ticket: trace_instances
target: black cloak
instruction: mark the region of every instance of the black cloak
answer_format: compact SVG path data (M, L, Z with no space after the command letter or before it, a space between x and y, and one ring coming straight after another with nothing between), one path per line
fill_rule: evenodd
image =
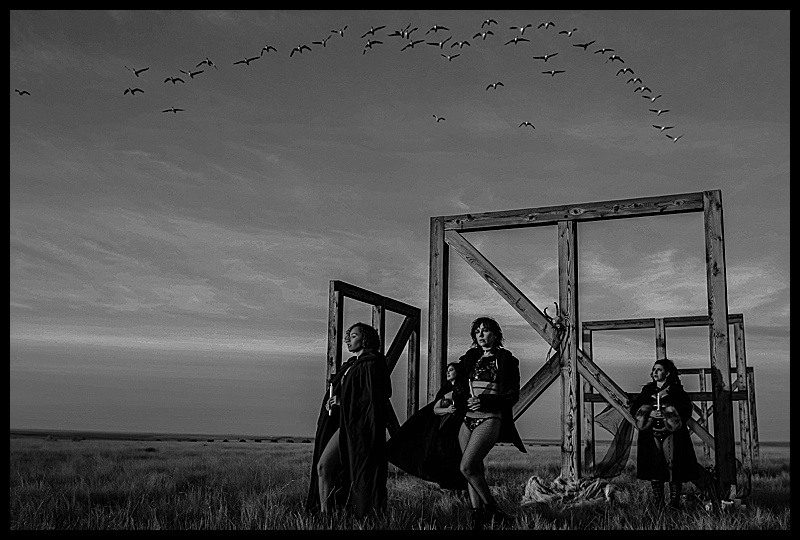
M458 435L466 407L466 396L460 386L452 386L448 381L439 391L434 401L426 405L406 420L388 442L388 458L391 463L410 474L425 480L438 483L443 489L458 490L467 490L467 482L460 470L460 463L462 455L458 440ZM456 406L456 412L443 415L436 415L433 410L442 397L452 389L453 399Z
M681 482L697 479L700 471L687 423L692 413L692 403L690 397L679 383L673 383L666 389L666 393L661 399L661 407L667 410L667 420L670 425L671 434L667 436L672 438L673 458L672 475L663 453L656 442L653 426L643 422L656 402L655 394L658 390L656 383L652 382L644 386L629 410L637 420L637 426L648 426L639 430L637 441L637 478L643 480L655 480ZM668 412L676 413L680 420L670 421Z
M339 428L340 467L335 476L334 495L334 505L351 507L360 519L372 510L381 510L385 508L387 496L388 461L386 447L386 435L389 401L391 394L391 380L385 356L378 352L366 351L359 357L350 357L331 379L334 395L339 395L341 406L332 408L331 416L324 408L329 397L327 391L323 399L316 430L310 482L306 505L309 512L320 509L317 464L322 453L335 431Z

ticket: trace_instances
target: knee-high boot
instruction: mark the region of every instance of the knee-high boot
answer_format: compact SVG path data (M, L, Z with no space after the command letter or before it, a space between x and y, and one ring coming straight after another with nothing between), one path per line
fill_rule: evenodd
M652 492L650 501L655 504L659 504L663 503L664 497L664 481L655 480L651 480L651 488Z
M671 508L675 509L679 508L680 504L680 499L682 488L682 482L669 482L669 504Z

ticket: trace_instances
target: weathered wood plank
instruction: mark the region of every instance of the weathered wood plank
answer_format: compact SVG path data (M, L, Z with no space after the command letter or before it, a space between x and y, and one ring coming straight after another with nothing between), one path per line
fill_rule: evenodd
M560 366L561 362L559 353L555 350L554 353L546 363L521 387L519 399L512 409L513 419L518 419L529 407L558 377L560 373Z
M447 356L448 326L448 302L449 294L448 290L449 272L449 247L445 241L444 230L444 220L440 217L435 217L430 219L429 295L428 350L428 379L426 404L434 399L443 381L444 368Z
M560 221L591 221L693 212L703 211L703 194L699 192L674 195L616 200L534 208L443 216L445 230L474 231L504 229L550 225L555 225Z
M635 421L629 410L630 405L630 401L627 394L585 354L579 349L577 352L578 368L580 375L587 379L597 392L591 396L600 395L624 416L627 421L635 426Z
M394 338L386 354L387 364L390 372L393 371L406 344L419 323L419 317L411 317L407 316L403 321Z
M760 446L758 432L758 427L756 405L756 398L754 372L753 368L749 367L748 366L747 377L748 398L750 407L750 421L752 434L753 454L754 461L758 461L760 454Z
M332 376L336 374L341 364L341 351L342 329L343 323L342 319L343 311L342 296L335 286L335 281L331 280L329 285L328 326L327 359L326 364L326 377L325 381L326 387Z
M334 280L333 282L336 290L342 293L344 297L354 299L372 305L382 305L386 310L403 315L410 316L420 316L421 311L420 308L392 299L362 288L342 281Z
M421 322L419 318L416 318L416 323L414 329L409 337L408 344L408 368L407 391L407 418L409 418L418 411L419 407L420 350L420 337Z
M582 321L582 327L593 331L634 329L651 328L655 328L655 318L637 318L633 319L600 320L592 321ZM665 328L700 326L708 326L710 319L708 315L701 315L698 316L667 317L663 318ZM743 319L743 314L729 314L727 323L732 324L740 323Z
M687 393L691 399L692 402L709 401L713 398L713 393L709 391L687 391ZM602 394L595 393L584 394L584 401L596 402L609 402ZM736 391L731 393L734 400L743 400L748 399L748 394L744 391ZM628 401L633 402L639 394L638 392L626 392L622 391Z
M750 410L749 399L738 400L740 439L740 450L743 464L747 469L752 468L753 462L753 451L750 416ZM744 390L747 395L747 371L745 341L744 326L743 321L734 325L734 335L736 366L737 378L734 384L739 383L737 385L739 390Z
M385 310L383 305L372 305L372 325L378 332L380 339L380 344L379 351L384 355L386 351L385 343L386 339L385 326Z
M594 420L595 414L593 402L582 399L583 403L583 465L585 473L591 470L596 466L595 453L595 424ZM592 331L584 328L582 331L582 348L585 354L590 358L592 357ZM592 394L593 390L591 384L585 379L583 379L582 395L584 399L587 394Z
M666 333L665 322L663 318L657 318L654 320L655 334L656 360L659 360L667 358L666 340Z

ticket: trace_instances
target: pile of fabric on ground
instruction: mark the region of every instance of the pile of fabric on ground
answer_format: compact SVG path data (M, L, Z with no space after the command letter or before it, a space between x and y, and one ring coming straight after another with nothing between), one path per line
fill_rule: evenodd
M560 477L551 482L547 482L536 476L533 476L527 481L521 503L522 506L543 503L549 505L573 506L612 502L613 494L619 489L614 485L600 478L581 478L573 480Z

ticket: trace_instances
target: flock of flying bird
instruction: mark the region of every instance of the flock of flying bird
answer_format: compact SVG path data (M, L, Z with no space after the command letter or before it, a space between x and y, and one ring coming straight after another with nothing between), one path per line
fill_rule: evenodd
M462 54L444 54L445 46L453 38L452 34L440 41L428 41L429 38L414 39L412 34L420 29L409 24L404 28L387 33L387 37L395 37L405 41L405 45L399 50L405 51L423 43L438 48L442 57L450 62ZM653 105L663 95L654 93L630 67L622 67L617 71L616 76L631 74L626 84L634 83L633 92L639 93ZM386 28L386 25L372 27L361 35L361 39L367 39L361 54L364 55L378 45L383 45L384 41L372 38L379 37L376 33ZM178 70L190 80L211 68L218 69L217 65L208 57L196 64L194 70ZM532 41L524 36L526 30L533 27L532 22L519 26L510 26L508 30L515 30L514 36L503 44L507 46ZM498 26L497 21L491 18L483 21L479 31L473 35L472 39L486 40L488 36L494 36L492 25ZM233 65L243 65L247 66L263 57L265 53L279 52L274 45L265 45L258 56L246 56L242 59L234 61ZM606 58L606 64L617 62L624 65L624 61L618 54L610 54L607 58L605 53L615 53L615 49L602 47L592 52ZM346 24L343 28L331 30L328 36L318 41L311 41L312 45L327 47L328 40L336 34L343 39L348 28ZM448 32L450 28L435 23L424 35L437 35L439 31ZM165 78L163 84L186 84L185 78L171 75ZM311 46L303 43L291 49L289 56L312 50ZM459 51L465 46L472 47L468 40L453 41L447 50L458 47ZM532 57L545 63L558 55L557 51ZM141 88L129 86L123 91L123 95L134 95L145 92ZM138 78L150 67L134 68L124 67ZM566 72L565 68L540 71L552 77ZM572 47L578 47L586 51L596 40L582 43L572 43ZM539 23L537 30L546 30L557 25L550 21ZM505 85L500 81L486 85L486 91L495 90ZM557 31L569 39L578 29L573 28ZM651 124L662 133L675 127L670 125ZM667 109L648 109L658 117L671 111ZM161 111L176 114L185 110L174 106ZM683 135L674 136L669 133L663 133L673 142L677 142ZM519 124L519 128L529 127L535 129L534 125L528 121L524 121ZM14 89L21 96L30 95L29 91ZM447 120L442 116L433 115L437 123Z

